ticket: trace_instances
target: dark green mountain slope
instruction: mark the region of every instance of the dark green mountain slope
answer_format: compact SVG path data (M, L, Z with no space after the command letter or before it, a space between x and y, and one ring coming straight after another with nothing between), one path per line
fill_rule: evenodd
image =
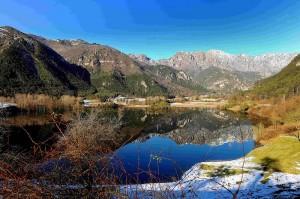
M53 95L71 94L80 95L90 93L95 91L90 84L90 75L87 70L79 66L69 63L54 51L30 36L10 27L0 27L0 95L12 95L15 93L41 93Z
M300 55L296 56L291 63L283 69L277 74L273 76L258 82L255 86L251 92L252 93L259 96L264 96L268 97L271 96L292 95L299 95L300 91Z
M153 96L158 95L163 96L168 94L168 90L166 88L150 77L144 74L135 74L125 75L119 71L117 70L111 72L107 72L99 71L93 74L92 75L92 83L98 90L98 95L103 96L111 96L119 94L129 96L143 96L141 97L149 96Z

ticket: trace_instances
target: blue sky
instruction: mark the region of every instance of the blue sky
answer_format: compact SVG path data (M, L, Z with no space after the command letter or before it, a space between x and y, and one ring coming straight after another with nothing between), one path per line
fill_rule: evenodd
M270 52L300 52L300 0L1 0L0 15L0 24L13 26L25 32L31 33L54 39L73 39L80 38L92 42L109 45L127 53L143 53L155 59L170 57L178 51L205 51L211 49L219 49L231 53L238 54L242 53L254 55Z

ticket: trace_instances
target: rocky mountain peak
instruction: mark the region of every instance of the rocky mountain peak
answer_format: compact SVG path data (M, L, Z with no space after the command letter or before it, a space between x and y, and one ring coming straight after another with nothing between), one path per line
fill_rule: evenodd
M118 71L124 74L132 74L141 73L139 65L132 59L127 55L111 47L98 44L91 44L83 40L78 39L74 40L50 40L35 36L40 41L56 51L63 56L66 60L70 62L84 67L92 73L94 73L100 70L106 72Z
M150 59L144 55L131 55L132 58L140 62L150 65L163 65L171 67L179 71L183 71L194 80L198 81L207 88L209 89L221 91L242 90L246 90L252 86L259 79L270 76L278 72L290 62L298 53L271 53L255 56L243 54L238 55L230 54L220 50L210 50L206 52L197 51L199 52L178 52L173 56L167 59L163 59L156 61Z
M129 54L129 58L130 57L135 60L141 63L148 64L148 65L152 65L156 64L156 62L144 54Z
M64 45L76 46L79 45L89 44L87 41L80 39L64 40L59 39L55 40L55 41Z
M14 28L9 26L3 26L1 27L0 28L0 38L3 38L11 40L23 39L30 40L31 38L29 36Z
M217 55L230 55L225 52L221 50L214 49L210 49L212 50L207 51L207 53Z
M258 72L261 76L266 77L270 76L278 72L290 62L299 53L272 53L254 56L243 54L238 55L230 54L220 50L210 50L206 52L178 52L173 56L167 59L162 59L157 61L146 59L142 57L133 56L131 57L142 62L154 64L160 64L170 66L179 70L182 70L192 72L206 69L210 67L215 67L232 71L251 72Z

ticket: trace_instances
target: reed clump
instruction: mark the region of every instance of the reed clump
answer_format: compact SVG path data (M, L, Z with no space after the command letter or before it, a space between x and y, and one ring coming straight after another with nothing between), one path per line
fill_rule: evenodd
M63 150L65 155L76 159L86 155L89 155L97 153L106 153L110 151L114 146L114 142L115 138L114 128L112 125L101 120L98 112L93 112L87 115L80 115L76 118L69 124L65 134L61 138L57 145L64 148Z
M283 135L300 136L300 109L299 105L300 101L300 96L285 97L285 96L269 98L261 99L252 97L242 96L237 97L233 98L229 101L231 107L237 106L241 106L246 103L248 106L247 113L253 118L261 118L268 121L269 125L257 124L254 130L256 131L256 141L262 144L273 138ZM241 110L241 108L238 109Z
M59 97L51 96L43 94L15 94L15 96L13 97L0 97L0 102L3 103L15 103L20 109L32 111L45 109L44 110L52 111L56 109L79 109L81 106L80 101L81 103L82 98L73 96L65 95Z

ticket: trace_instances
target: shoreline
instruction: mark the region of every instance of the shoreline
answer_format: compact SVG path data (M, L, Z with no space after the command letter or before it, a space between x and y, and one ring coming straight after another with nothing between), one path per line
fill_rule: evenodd
M250 196L256 198L264 197L265 198L271 198L275 196L280 197L291 197L300 194L300 174L291 174L280 172L274 172L269 176L267 181L264 179L263 170L260 165L257 164L252 161L253 157L247 157L229 161L207 162L198 163L188 170L179 181L166 183L153 183L121 186L121 191L128 194L132 197L144 198L167 197L181 198L183 195L188 198L193 198L196 196L202 198L232 198L234 193L239 189L237 198L247 198ZM211 176L216 171L212 171L212 168L220 168L224 169L224 172L232 173L234 174L230 175L219 176ZM285 191L288 187L289 192ZM239 185L242 180L242 182L239 188Z
M183 195L188 198L194 198L195 195L201 198L233 198L234 194L240 198L247 198L251 197L256 198L293 198L300 195L300 165L299 152L296 155L299 144L295 137L287 136L283 136L274 139L269 143L253 150L243 157L235 160L227 161L219 161L201 162L196 164L183 174L182 178L178 181L165 183L151 183L132 185L127 185L121 186L121 190L132 196L151 198L162 197L182 198ZM288 141L289 149L281 145L282 141ZM279 148L280 154L276 151L274 154L274 147L276 148L281 144Z
M178 102L170 103L168 107L167 105L166 108L221 108L225 106L226 105L226 101L216 102L210 102L196 101L192 101L190 102ZM119 105L126 108L151 108L151 105L144 104L144 105L135 104L121 105L123 104ZM166 107L161 107L164 108Z

